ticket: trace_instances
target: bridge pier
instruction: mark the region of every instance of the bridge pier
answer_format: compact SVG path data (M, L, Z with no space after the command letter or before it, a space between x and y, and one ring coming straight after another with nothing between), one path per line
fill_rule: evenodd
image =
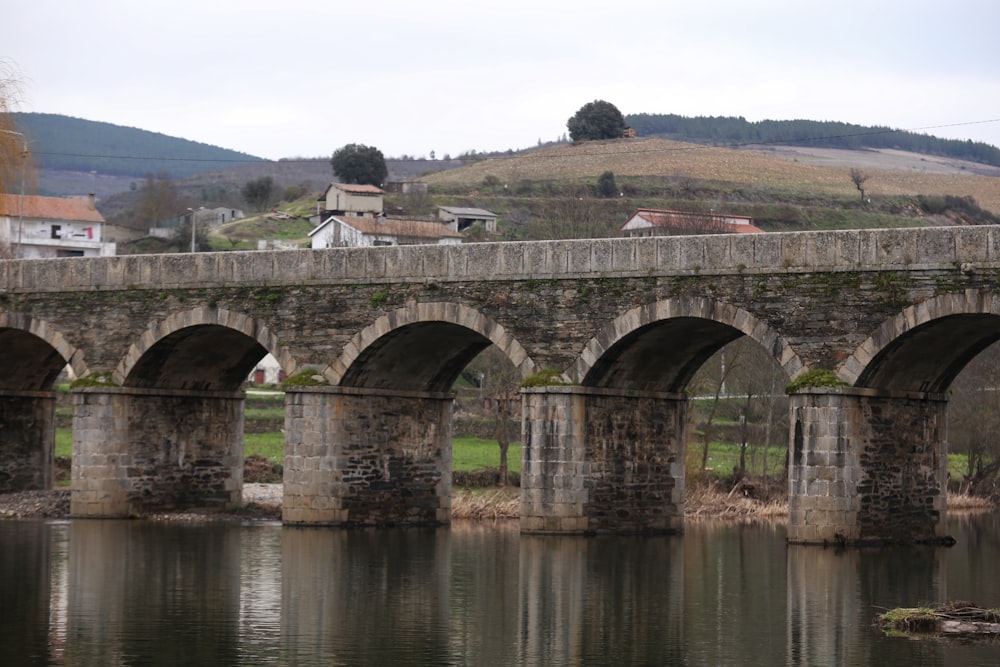
M450 523L451 508L451 394L347 387L287 387L286 391L283 523L306 525L426 525Z
M22 391L0 390L0 492L50 489L53 481L55 417L55 393L42 391Z
M127 517L155 511L200 508L222 509L240 503L242 498L243 436L243 392L210 392L104 387L74 389L73 444L71 515L79 517Z
M790 396L790 441L792 448L789 472L789 542L808 544L871 544L933 542L948 540L940 533L946 505L947 461L946 440L946 399L942 395L894 392L882 393L866 389L840 388L812 388Z
M684 395L568 386L523 389L521 505L520 529L524 533L648 533L681 532L683 523L685 438L687 401Z

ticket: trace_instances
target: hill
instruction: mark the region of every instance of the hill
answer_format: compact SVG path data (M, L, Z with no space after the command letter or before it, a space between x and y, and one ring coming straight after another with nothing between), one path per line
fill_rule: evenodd
M929 135L881 126L863 126L839 122L800 120L766 120L751 122L741 117L686 117L673 114L637 114L626 117L626 122L642 137L657 137L697 143L707 143L730 146L803 146L812 148L859 149L880 149L899 150L974 162L1000 168L1000 148L981 142L943 139Z
M96 171L101 174L140 177L150 173L163 173L173 179L208 170L228 167L234 164L260 162L261 158L244 153L135 128L53 114L33 113L15 113L15 122L28 140L38 168L77 171Z
M865 189L870 197L915 196L921 195L971 197L984 208L1000 215L1000 169L957 160L947 160L891 150L850 150L770 147L766 150L734 149L653 138L598 141L559 145L508 156L483 159L461 169L428 175L422 179L440 188L496 181L513 189L524 181L593 184L602 172L612 171L622 189L644 189L652 180L672 185L679 191L698 189L714 197L735 200L793 200L814 197L849 197L858 195L849 175L850 167L862 168L870 177Z

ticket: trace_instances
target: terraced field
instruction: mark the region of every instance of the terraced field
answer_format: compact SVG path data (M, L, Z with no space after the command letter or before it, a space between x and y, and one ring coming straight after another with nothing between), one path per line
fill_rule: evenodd
M478 184L491 175L507 185L526 180L594 181L603 171L613 171L620 185L630 177L650 176L696 179L802 194L849 195L857 193L848 173L852 166L861 169L871 177L865 186L868 196L917 195L941 195L972 196L985 209L1000 215L1000 170L969 163L895 151L859 151L771 148L760 150L723 148L651 138L647 139L625 139L549 147L520 154L483 160L462 168L426 175L421 179L432 184Z

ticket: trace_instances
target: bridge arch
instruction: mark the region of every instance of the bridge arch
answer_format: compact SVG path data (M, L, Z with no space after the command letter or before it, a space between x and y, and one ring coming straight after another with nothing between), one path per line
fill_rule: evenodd
M910 306L886 321L847 358L837 371L840 378L855 386L873 389L939 393L945 392L955 378L973 358L1000 338L1000 296L991 291L970 289L960 293L942 295Z
M804 364L784 338L768 324L744 309L730 304L702 297L678 297L659 301L630 309L605 327L588 342L579 358L564 374L569 381L589 386L681 392L698 369L715 351L742 335L746 335L761 344L774 358L791 379L805 371Z
M260 359L270 352L287 374L294 373L297 367L295 360L279 343L278 337L264 324L246 315L218 308L205 306L175 313L160 321L153 322L131 346L111 376L117 384L145 388L206 389L238 389Z
M78 377L89 373L82 351L70 344L59 330L45 321L17 312L0 312L0 367L5 371L0 377L0 389L49 390L55 379L67 364Z
M323 374L335 385L377 388L393 388L408 383L407 389L431 391L448 391L459 373L480 352L492 343L500 349L524 378L535 371L534 363L522 345L498 322L475 309L453 302L413 302L382 316L356 334L347 344L341 354Z

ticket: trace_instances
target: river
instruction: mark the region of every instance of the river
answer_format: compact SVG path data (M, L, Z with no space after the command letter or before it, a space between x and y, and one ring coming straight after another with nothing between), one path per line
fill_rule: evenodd
M995 576L1000 552L1000 519L992 514L948 519L957 546L837 550L787 545L783 524L691 522L680 537L590 537L520 536L516 523L459 522L447 529L355 530L283 527L276 523L235 524L100 520L11 520L0 522L0 663L7 665L491 665L877 665L881 666L1000 664L1000 644L887 638L871 626L874 615L885 608L965 598L987 608L1000 606L1000 577Z

